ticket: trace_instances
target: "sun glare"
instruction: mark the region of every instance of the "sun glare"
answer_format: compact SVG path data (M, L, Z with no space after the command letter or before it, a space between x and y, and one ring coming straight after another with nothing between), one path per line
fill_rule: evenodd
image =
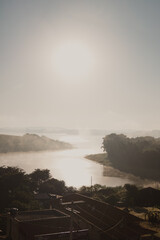
M54 52L54 58L53 56L54 66L54 71L58 77L69 80L75 80L75 81L80 78L81 80L84 78L86 79L90 74L93 68L94 62L94 57L93 59L92 53L88 46L79 42L68 42L68 41L58 45Z

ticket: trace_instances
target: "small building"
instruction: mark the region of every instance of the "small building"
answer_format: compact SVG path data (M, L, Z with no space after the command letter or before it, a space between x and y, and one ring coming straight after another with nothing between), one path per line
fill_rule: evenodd
M8 224L8 236L13 240L33 240L35 239L35 235L46 234L61 232L65 232L69 230L70 229L70 225L71 219L70 221L70 216L58 210L54 209L52 210L31 211L20 212L16 212L18 213L10 216L9 215Z

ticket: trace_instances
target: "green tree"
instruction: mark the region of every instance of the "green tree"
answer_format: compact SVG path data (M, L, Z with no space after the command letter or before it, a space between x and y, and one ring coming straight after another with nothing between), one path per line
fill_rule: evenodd
M42 193L48 193L59 194L63 194L66 190L65 182L64 181L60 181L56 179L52 178L40 184L39 188L39 192Z
M0 199L0 210L2 210L2 211L6 208L16 207L20 209L20 210L24 210L34 208L36 204L35 199L34 201L34 196L33 192L30 187L30 181L27 175L22 169L14 167L0 167L0 192L2 193ZM18 204L14 204L18 202L20 203ZM24 206L21 208L22 207L19 208L19 206Z
M47 181L51 178L50 170L46 169L35 169L30 175L29 173L29 178L30 178L34 188L37 190L38 190L38 189L42 183L46 182Z
M136 205L137 204L138 192L138 187L137 189L136 185L129 184L125 184L125 186L124 186L126 190L126 203L127 205L132 207Z

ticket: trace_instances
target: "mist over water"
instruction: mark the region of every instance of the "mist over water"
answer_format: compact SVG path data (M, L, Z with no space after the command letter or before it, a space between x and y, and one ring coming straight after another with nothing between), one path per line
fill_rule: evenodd
M124 0L118 1L109 0L105 1L82 1L64 0L44 1L36 0L20 1L16 0L10 1L0 1L0 29L1 33L0 56L0 133L21 136L27 133L43 135L56 140L65 141L73 145L74 149L62 151L15 153L0 154L0 165L20 167L30 174L35 168L49 169L55 178L64 180L66 184L78 187L84 185L90 185L92 176L93 184L98 183L110 186L120 185L127 182L136 183L135 177L120 172L110 167L100 165L84 158L86 154L101 153L102 138L106 135L112 133L127 133L122 129L132 129L126 134L130 137L143 136L149 136L160 137L160 108L159 93L160 83L159 79L160 71L159 65L160 59L160 30L159 26L160 18L160 1L128 1ZM98 130L99 129L109 129L110 131ZM119 131L111 131L116 128Z
M89 186L91 183L91 176L92 178L92 184L100 184L110 186L114 186L123 185L131 180L114 177L110 177L104 176L105 170L103 166L85 158L86 155L91 154L101 153L102 151L101 147L102 143L102 136L90 134L88 131L80 131L80 133L67 133L64 131L60 131L56 133L52 131L40 132L32 129L32 133L35 132L39 135L44 135L53 139L54 139L71 143L75 148L70 150L56 151L30 152L24 153L10 153L0 154L0 165L11 166L15 166L19 167L23 169L28 173L32 172L35 168L45 169L49 169L53 177L60 180L64 180L67 186L81 187L81 186L85 185ZM8 130L7 134L17 135L21 135L25 134L25 130L21 131L16 129L11 131Z

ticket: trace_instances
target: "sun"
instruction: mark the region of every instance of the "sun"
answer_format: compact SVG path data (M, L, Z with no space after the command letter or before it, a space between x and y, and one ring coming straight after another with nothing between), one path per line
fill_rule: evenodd
M94 58L92 52L89 47L85 44L81 42L77 41L64 41L66 42L59 43L54 52L53 57L53 66L55 74L59 77L65 80L75 81L79 79L84 79L88 78L91 73L93 69L94 62Z

